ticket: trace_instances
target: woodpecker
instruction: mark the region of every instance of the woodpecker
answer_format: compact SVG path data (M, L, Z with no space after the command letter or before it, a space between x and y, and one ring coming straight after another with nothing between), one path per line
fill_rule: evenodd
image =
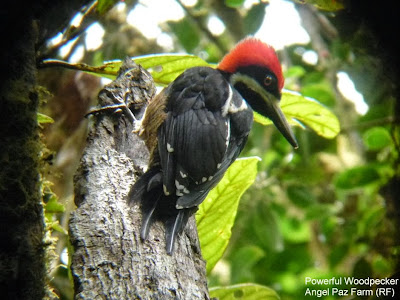
M293 147L297 149L297 142L286 119L279 106L284 80L280 63L273 48L253 37L248 37L237 44L222 60L216 68L206 67L194 67L186 70L156 96L148 105L139 131L149 150L151 158L148 169L137 181L132 188L129 199L130 203L140 202L143 217L141 231L141 239L146 241L152 223L158 220L164 223L166 232L166 251L170 256L173 252L174 244L178 234L182 232L189 217L194 213L210 191L222 178L226 170L236 159L246 143L253 121L253 110L262 115L271 119L277 128Z

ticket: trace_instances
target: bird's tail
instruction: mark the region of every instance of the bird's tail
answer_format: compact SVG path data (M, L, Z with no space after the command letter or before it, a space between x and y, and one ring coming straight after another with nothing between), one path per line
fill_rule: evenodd
M166 196L163 191L162 173L159 167L151 168L139 178L132 188L128 199L130 204L139 203L142 211L142 223L140 235L142 240L147 240L151 225L156 221L162 221L165 227L166 249L167 252L170 256L173 252L175 241L177 237L183 230L189 218L196 210L196 208L190 208L176 209L176 202L178 197L174 195Z

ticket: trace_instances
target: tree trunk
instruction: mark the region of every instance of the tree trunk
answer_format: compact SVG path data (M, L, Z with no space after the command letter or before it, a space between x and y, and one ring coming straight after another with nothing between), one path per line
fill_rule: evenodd
M45 268L44 225L40 190L39 165L40 145L38 133L37 118L38 95L36 91L35 42L37 35L32 19L17 21L18 25L14 26L14 35L2 35L2 43L8 52L1 55L1 71L9 77L1 79L0 96L0 134L1 138L0 151L0 238L2 245L0 249L0 273L1 295L6 299L42 299L45 294Z
M0 250L0 294L2 298L10 300L16 299L33 300L50 299L52 295L47 287L46 253L45 228L40 187L40 167L41 143L39 139L37 120L37 112L39 101L36 83L36 65L37 49L44 44L46 40L66 24L72 15L88 0L58 1L45 0L30 5L24 2L8 1L2 3L0 23L0 33L2 44L2 52L0 56L0 67L2 74L0 81L0 236L1 243Z
M204 261L201 256L194 216L191 218L185 231L178 240L172 257L166 254L165 247L164 229L161 223L155 223L150 232L148 241L143 242L140 238L141 214L139 207L128 207L127 197L134 182L147 166L148 153L143 141L137 135L132 133L133 125L126 113L108 113L103 112L93 115L93 122L90 126L87 146L82 157L79 169L75 177L75 202L78 207L72 214L70 221L70 238L74 250L71 267L75 285L75 299L209 299ZM118 99L126 99L125 91L129 85L130 95L137 101L150 99L154 93L154 84L147 72L135 65L130 67L133 77L127 77L125 71L112 83L104 88L99 95L100 106L119 103Z

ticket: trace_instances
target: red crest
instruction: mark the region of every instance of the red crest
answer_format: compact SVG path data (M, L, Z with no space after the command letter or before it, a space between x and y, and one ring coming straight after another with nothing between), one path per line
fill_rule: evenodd
M227 54L224 57L217 67L219 69L226 72L233 73L238 69L236 68L243 66L256 65L266 67L276 75L278 82L278 86L280 90L283 88L284 82L281 65L273 47L255 38L249 37L241 41Z

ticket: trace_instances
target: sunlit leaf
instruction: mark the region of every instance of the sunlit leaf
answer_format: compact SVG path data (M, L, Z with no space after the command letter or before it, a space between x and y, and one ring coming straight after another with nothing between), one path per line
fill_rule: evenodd
M304 220L299 220L296 218L283 218L280 221L280 226L282 234L286 241L293 243L302 243L310 241L312 236L310 224Z
M300 125L299 122L312 129L319 135L325 138L335 138L340 131L340 125L336 116L327 108L315 100L303 96L297 93L291 92L286 90L282 94L282 99L280 105L281 108L286 117L292 125ZM265 125L273 124L270 120L256 113L254 115L255 121Z
M47 223L51 229L63 234L67 235L68 234L67 230L66 230L59 224L58 219L57 221L49 222Z
M152 55L133 58L136 63L141 65L145 69L149 70L154 79L156 83L164 84L168 84L171 82L184 71L189 68L199 66L212 66L200 58L196 56L192 55L178 55L170 54L168 55Z
M199 210L196 215L198 231L203 257L207 262L207 272L211 271L224 252L231 236L231 230L235 219L240 198L247 188L254 182L257 172L257 165L259 158L255 157L247 158L237 159L229 168L221 181L209 194L203 203L199 206Z
M220 300L235 300L239 299L252 300L261 300L259 299L268 300L279 300L280 298L276 292L272 289L266 286L255 284L240 284L224 287L218 287L210 288L210 297L216 298Z
M47 202L44 207L46 213L61 213L65 211L65 207L62 203L58 202L58 199L53 193L52 196L50 196Z
M51 117L44 114L38 112L37 115L37 122L40 124L49 123L53 123L54 121Z

